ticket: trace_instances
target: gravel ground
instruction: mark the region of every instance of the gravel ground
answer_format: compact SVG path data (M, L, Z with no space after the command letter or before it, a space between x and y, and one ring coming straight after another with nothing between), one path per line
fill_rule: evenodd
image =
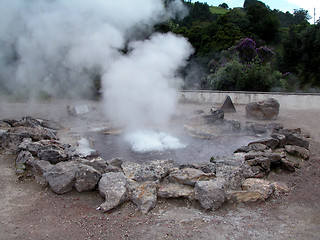
M193 206L188 201L180 199L172 200L160 200L152 211L147 214L143 214L135 210L135 206L130 202L104 215L95 209L104 201L98 192L78 193L74 191L63 195L57 195L47 188L42 188L32 179L18 180L14 172L14 158L5 154L0 155L0 239L148 239L313 239L320 239L320 153L320 130L319 126L320 112L312 109L298 110L281 109L277 122L283 123L286 128L301 128L303 132L311 134L311 159L303 164L302 168L294 173L270 174L269 179L286 182L291 189L289 193L263 203L246 205L228 205L215 212L201 210L199 206ZM29 105L20 103L0 104L1 118L17 118L28 115L64 122L67 116L66 107L70 102L60 101ZM198 109L208 110L211 105L181 104L178 113L187 115ZM236 106L238 113L226 114L226 119L235 119L246 122L244 106ZM92 102L83 102L87 104L98 105Z

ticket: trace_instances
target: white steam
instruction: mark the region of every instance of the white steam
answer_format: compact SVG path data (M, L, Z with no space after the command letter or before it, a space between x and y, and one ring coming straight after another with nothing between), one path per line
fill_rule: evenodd
M165 125L174 112L177 96L178 87L182 80L176 76L177 69L185 64L185 61L191 53L191 48L189 43L184 38L178 37L172 34L157 34L147 40L130 43L131 53L120 57L110 68L103 78L105 98L106 102L105 106L109 117L121 126L133 129L151 127L154 125Z
M92 78L108 71L109 66L117 60L126 44L137 36L140 38L151 30L153 25L185 11L180 0L173 1L169 9L165 8L162 0L96 0L92 1L88 0L1 0L0 7L0 85L2 91L35 93L39 90L43 90L55 96L87 94L92 86Z
M154 25L173 17L186 15L186 10L180 0L171 0L166 8L163 0L58 0L0 0L0 92L22 93L27 92L31 96L43 91L53 96L77 96L88 95L93 87L93 79L100 76L102 80L102 92L107 116L115 123L127 129L146 128L165 125L173 113L177 99L177 93L181 80L177 74L179 68L184 66L188 58L193 51L187 40L172 34L155 34L150 36Z
M164 132L159 132L151 130L137 130L139 131L130 132L125 135L125 141L127 141L130 145L131 143L132 149L133 151L142 153L146 152L155 151L174 150L184 148L187 146L185 144L181 143L179 139L171 135Z

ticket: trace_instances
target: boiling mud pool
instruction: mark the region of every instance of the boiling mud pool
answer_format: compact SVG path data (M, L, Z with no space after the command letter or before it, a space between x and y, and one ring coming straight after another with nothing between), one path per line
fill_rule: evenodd
M179 164L201 162L208 162L212 156L225 156L233 153L238 148L247 144L252 141L256 140L257 138L253 136L241 135L223 135L210 139L202 139L189 136L186 133L173 136L173 135L162 132L144 130L120 135L107 135L100 133L91 133L87 135L94 140L94 147L102 158L106 160L117 157L121 157L126 161L131 161L140 163L151 160L164 159L172 159L179 163Z

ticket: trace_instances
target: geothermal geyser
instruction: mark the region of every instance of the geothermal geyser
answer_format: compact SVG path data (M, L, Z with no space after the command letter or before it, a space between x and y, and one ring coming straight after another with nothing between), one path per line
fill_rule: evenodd
M177 75L177 70L185 64L187 59L192 52L191 46L185 38L179 37L172 34L156 34L147 40L134 42L129 45L130 53L122 56L115 62L111 66L103 78L105 102L105 108L109 118L120 127L126 128L125 138L132 146L133 150L138 151L149 151L181 148L184 146L177 138L162 132L156 132L152 130L155 126L157 129L166 127L174 111L177 102L179 86L182 81Z

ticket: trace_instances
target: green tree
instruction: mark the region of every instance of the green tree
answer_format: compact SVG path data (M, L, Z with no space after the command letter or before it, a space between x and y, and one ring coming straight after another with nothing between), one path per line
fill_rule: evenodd
M228 9L230 7L225 3L223 3L218 6L222 8Z

